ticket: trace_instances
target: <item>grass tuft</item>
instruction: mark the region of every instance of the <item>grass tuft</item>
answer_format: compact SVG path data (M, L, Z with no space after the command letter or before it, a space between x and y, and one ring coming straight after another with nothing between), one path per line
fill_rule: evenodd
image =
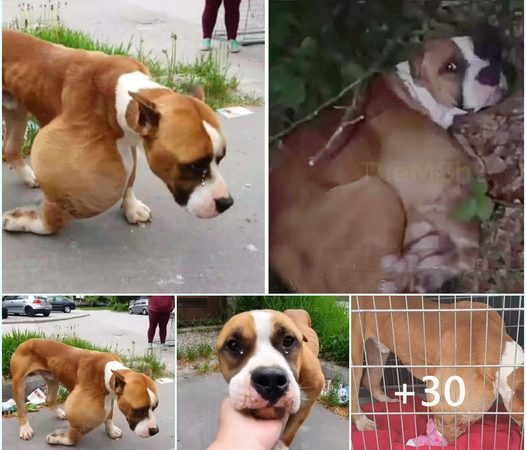
M204 343L200 343L193 346L180 349L177 349L177 359L180 360L185 359L193 362L201 358L209 358L214 352L214 348L210 344Z

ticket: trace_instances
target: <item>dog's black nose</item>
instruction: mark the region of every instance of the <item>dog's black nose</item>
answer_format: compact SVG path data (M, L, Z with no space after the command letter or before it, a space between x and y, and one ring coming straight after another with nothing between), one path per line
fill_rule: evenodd
M150 436L154 436L155 435L159 432L159 428L157 427L153 428L149 428L149 432Z
M230 196L226 197L224 197L216 199L215 200L216 208L219 213L222 213L232 206L234 202L233 198Z
M252 372L251 379L251 384L260 395L264 399L272 403L277 402L286 392L288 388L289 382L287 374L284 369L277 367L259 367Z

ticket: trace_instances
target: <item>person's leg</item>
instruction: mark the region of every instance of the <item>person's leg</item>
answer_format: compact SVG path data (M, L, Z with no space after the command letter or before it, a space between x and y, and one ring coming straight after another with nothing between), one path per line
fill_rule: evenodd
M167 325L169 321L171 312L162 312L164 313L159 313L159 332L161 344L165 344L167 332Z
M237 35L240 17L240 6L241 0L224 0L225 16L225 24L227 33L227 37L228 41L237 39Z
M152 349L152 344L155 333L156 328L159 322L159 313L158 313L154 311L148 310L149 320L149 326L147 335L148 339L148 349Z
M222 0L206 0L202 18L203 39L211 39L212 35L216 22L218 13Z

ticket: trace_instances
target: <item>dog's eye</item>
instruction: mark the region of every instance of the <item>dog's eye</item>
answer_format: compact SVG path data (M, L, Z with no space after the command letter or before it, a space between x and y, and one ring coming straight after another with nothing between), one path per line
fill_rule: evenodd
M237 341L233 339L232 339L228 341L226 345L229 350L235 353L237 353L240 351L240 347Z
M199 164L190 164L189 167L191 170L197 174L202 174L207 172L208 170L208 163L205 164L201 163L197 163Z
M143 408L134 408L132 411L133 415L140 417L149 415L148 414L149 408L147 407Z
M285 348L289 348L293 346L295 342L296 341L294 337L290 336L285 336L285 338L283 340L283 347Z
M458 68L457 64L454 62L449 62L446 66L446 71L450 73L454 73L457 72Z

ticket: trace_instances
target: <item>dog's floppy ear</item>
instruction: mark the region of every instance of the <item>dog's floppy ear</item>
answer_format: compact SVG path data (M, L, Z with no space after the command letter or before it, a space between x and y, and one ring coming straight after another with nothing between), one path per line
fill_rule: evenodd
M142 136L151 136L157 131L160 118L160 114L156 106L152 101L137 93L129 92L129 94L136 103L137 101L138 110L134 117L130 118L132 128Z
M116 370L112 370L113 376L114 374L113 386L112 386L115 393L115 394L119 395L122 394L126 383L124 376L118 371Z
M152 378L152 369L149 367L147 368L143 371L143 375L144 374L150 378Z

